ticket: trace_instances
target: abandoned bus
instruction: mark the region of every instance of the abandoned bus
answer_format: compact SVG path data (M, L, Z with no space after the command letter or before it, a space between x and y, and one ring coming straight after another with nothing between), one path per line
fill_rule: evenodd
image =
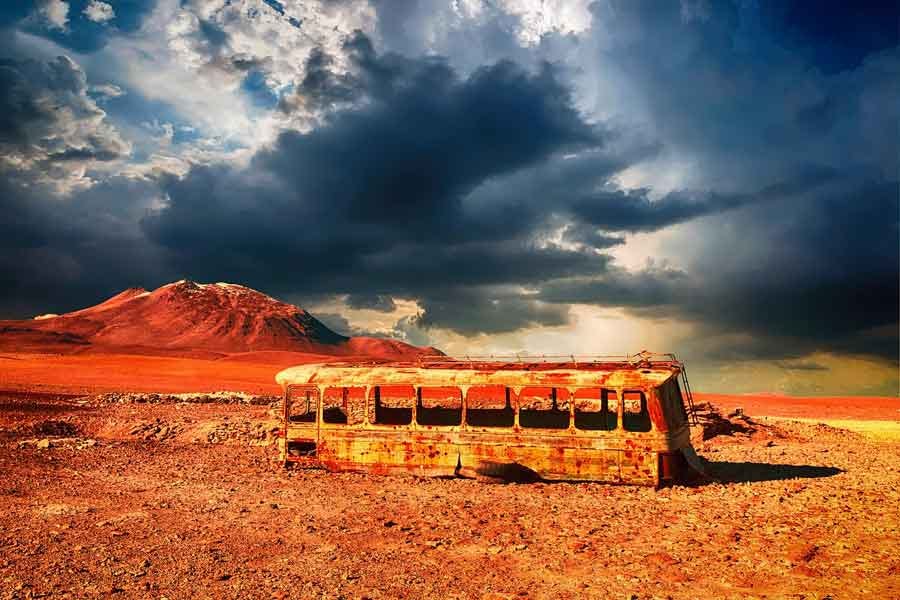
M449 476L495 475L526 472L536 479L605 482L657 486L686 479L697 459L690 444L689 417L679 382L684 367L672 354L661 358L644 353L628 358L613 360L538 362L450 359L445 357L414 363L387 362L311 364L287 368L275 377L284 390L282 456L286 465L320 466L330 470Z

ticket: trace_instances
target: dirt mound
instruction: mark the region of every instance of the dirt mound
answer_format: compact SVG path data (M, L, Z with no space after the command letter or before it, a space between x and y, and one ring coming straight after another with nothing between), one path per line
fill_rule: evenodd
M45 347L60 352L108 351L115 349L137 354L149 354L188 350L229 354L259 351L280 351L301 352L333 356L360 355L381 358L410 358L422 354L436 354L434 349L421 349L399 341L368 338L349 338L336 333L303 309L277 300L253 289L230 283L203 284L183 280L162 286L152 292L139 288L128 289L95 306L57 316L43 316L39 319L0 322L0 349L36 351Z
M216 424L206 432L206 442L213 444L271 445L277 440L280 429L279 424L270 422L255 422L248 419L243 419L236 421L224 421Z
M695 405L695 412L699 425L695 427L692 437L695 442L705 442L723 436L739 440L768 441L785 438L786 434L778 427L756 421L739 409L725 415L716 407L708 403Z
M140 423L129 430L129 435L142 438L146 441L156 441L161 442L165 440L177 436L182 430L182 426L170 424L160 418L157 418L152 421Z

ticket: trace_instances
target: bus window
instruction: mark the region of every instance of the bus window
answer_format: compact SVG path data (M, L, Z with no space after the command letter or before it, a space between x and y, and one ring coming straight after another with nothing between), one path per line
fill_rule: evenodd
M472 386L468 389L466 397L466 424L475 427L512 427L514 423L514 412L511 401L511 393L508 387L497 385L485 385L483 386Z
M651 423L644 392L640 391L625 391L623 394L623 427L626 431L641 432L647 432L651 430Z
M451 426L460 425L462 421L462 396L459 388L450 386L440 387L423 387L419 389L419 402L416 412L416 420L418 424L429 426Z
M331 424L347 424L348 420L347 401L345 394L345 388L339 387L327 387L324 391L322 400L323 410L323 422Z
M292 423L314 423L316 420L316 415L319 395L316 389L309 388L305 389L288 390L289 406L288 421Z
M364 419L365 389L361 387L329 387L325 389L322 401L323 405L323 422L330 424L349 424L354 425L362 423Z
M371 422L376 424L393 425L408 425L412 423L412 412L416 397L415 391L412 386L398 385L391 385L387 386L375 386L372 393L373 398L371 404L373 412L369 414Z
M567 390L563 389L547 387L524 387L519 396L519 425L524 428L567 429L569 425L569 395Z
M617 420L618 402L615 390L609 390L597 388L578 389L574 395L575 411L575 428L582 430L596 430L611 431L617 429Z

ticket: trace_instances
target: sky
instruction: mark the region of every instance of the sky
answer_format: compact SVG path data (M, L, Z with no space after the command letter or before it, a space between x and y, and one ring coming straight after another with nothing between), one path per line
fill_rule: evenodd
M455 354L629 354L643 350L673 352L686 361L694 388L707 392L900 395L900 255L898 187L900 72L897 6L886 2L551 0L120 0L43 0L0 5L0 318L23 318L90 306L129 286L152 288L177 279L237 282L304 307L340 333L391 336Z

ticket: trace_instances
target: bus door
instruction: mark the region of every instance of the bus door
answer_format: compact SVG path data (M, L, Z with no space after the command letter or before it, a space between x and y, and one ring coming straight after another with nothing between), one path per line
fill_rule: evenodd
M316 386L308 385L293 385L288 388L285 410L287 455L291 458L315 457L320 438L319 423L320 419L318 418L321 401L319 390Z

